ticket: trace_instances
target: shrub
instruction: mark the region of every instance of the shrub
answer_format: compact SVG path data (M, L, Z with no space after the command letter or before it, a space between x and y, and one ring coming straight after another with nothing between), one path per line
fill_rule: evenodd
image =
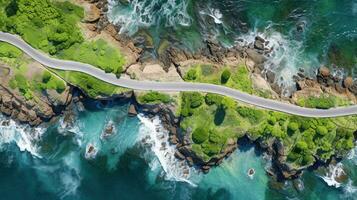
M149 92L139 97L139 100L144 103L158 103L160 102L165 103L169 103L171 100L170 96L166 94L161 93L154 91L150 92Z
M192 135L192 139L194 143L199 144L203 143L204 142L208 139L209 135L209 131L203 128L197 128L193 131Z
M204 153L209 156L213 156L218 154L218 152L219 154L222 148L222 145L220 144L206 142L202 144L201 147Z
M65 81L63 81L59 79L57 79L56 82L56 91L59 93L61 93L65 90L66 86L64 82Z
M225 84L229 80L231 76L231 72L227 69L226 69L222 72L221 77L221 83Z
M247 107L238 107L237 110L238 114L245 118L248 118L249 122L253 124L257 123L263 119L264 117L264 112L260 110L255 109Z
M206 93L205 99L205 103L208 105L214 105L212 104L220 105L222 101L223 97L222 96L210 93L208 93L207 95Z
M193 69L191 69L187 72L185 76L185 80L189 80L192 81L197 79L197 70L192 68Z
M288 130L289 130L293 132L297 131L299 128L299 124L295 122L290 122L288 125Z
M304 141L298 141L296 144L296 148L300 151L304 151L308 149L308 146L306 142Z
M222 144L224 144L225 143L227 139L223 134L224 133L219 132L216 130L210 130L209 133L209 141L213 143Z
M320 136L324 136L327 135L328 131L326 127L322 126L318 126L316 130L316 131Z
M50 72L46 71L44 71L44 73L42 75L42 82L44 83L48 83L52 77L52 74Z
M22 51L14 46L6 43L4 42L0 42L0 57L15 58L17 58L22 55Z
M197 108L201 106L203 102L203 97L200 93L196 92L186 92L182 94L181 112L181 113L183 116L187 116L192 115L193 111L193 109Z

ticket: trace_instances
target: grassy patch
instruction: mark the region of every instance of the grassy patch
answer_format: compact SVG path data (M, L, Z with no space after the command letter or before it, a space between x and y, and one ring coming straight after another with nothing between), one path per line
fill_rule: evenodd
M318 97L312 96L305 98L300 98L297 103L299 106L311 108L326 109L333 108L333 107L349 105L350 103L346 100L339 98L335 96L329 95L322 95Z
M74 72L56 71L56 73L69 83L82 89L90 98L106 97L118 94L125 92L130 90L128 89L119 87L104 82L91 76L78 72Z
M0 57L15 58L17 58L23 55L22 51L14 46L4 42L0 42Z
M125 60L118 50L111 47L102 40L91 42L85 42L79 27L77 25L84 16L84 10L80 7L73 4L67 1L61 2L46 0L19 0L15 1L9 0L2 0L0 3L0 30L17 34L21 36L24 40L34 47L52 55L65 59L78 61L88 63L98 67L109 73L114 73L118 75L122 72L122 68L125 63Z
M193 65L185 75L184 74L184 79L187 81L199 82L210 83L214 84L223 85L251 94L253 94L253 87L252 82L249 77L249 72L246 67L242 65L232 67L217 68L211 65L207 65L201 64L203 65Z
M58 78L48 71L47 70L43 72L42 77L42 82L39 86L41 90L53 89L57 91L58 93L62 93L65 90L66 86L64 81Z
M125 62L124 58L118 50L108 45L105 41L100 39L96 41L90 42L86 42L79 44L74 44L69 48L59 53L58 55L60 58L78 61L91 64L97 66L103 70L108 73L114 73L118 75L122 72Z
M166 104L171 102L171 99L169 95L161 93L154 91L150 91L152 92L145 93L144 95L140 95L138 98L139 102L142 103L147 103L151 104L160 103L164 103Z

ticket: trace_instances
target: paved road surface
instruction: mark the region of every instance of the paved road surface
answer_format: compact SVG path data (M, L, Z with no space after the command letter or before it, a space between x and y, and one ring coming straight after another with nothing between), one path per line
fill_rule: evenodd
M334 108L326 110L315 109L299 107L295 105L273 100L263 98L247 94L234 89L218 85L202 83L178 82L164 82L142 81L133 80L121 78L119 79L112 74L108 74L101 70L91 65L72 61L68 61L52 58L45 54L33 48L24 41L18 36L7 33L0 32L0 41L7 42L19 48L31 57L44 65L54 69L82 72L88 74L108 83L119 86L139 90L171 91L173 92L192 91L213 93L228 96L237 100L243 102L263 108L276 111L279 111L290 114L308 117L333 117L357 114L357 105L345 107Z

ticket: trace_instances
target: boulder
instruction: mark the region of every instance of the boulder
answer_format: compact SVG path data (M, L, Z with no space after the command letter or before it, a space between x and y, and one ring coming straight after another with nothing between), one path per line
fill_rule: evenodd
M263 55L258 53L256 50L252 49L247 49L246 52L249 58L256 64L261 64L265 62L266 60L267 62L267 58Z
M100 18L101 14L101 10L94 5L92 3L89 8L86 13L87 13L85 17L84 21L88 23L92 23L98 21Z
M346 77L344 81L343 82L344 87L347 88L351 88L351 87L353 84L353 78L351 77Z
M128 115L132 117L138 116L136 115L138 114L136 109L135 106L136 105L131 104L128 111Z
M330 70L326 67L323 66L319 68L319 73L324 77L329 77L330 75Z

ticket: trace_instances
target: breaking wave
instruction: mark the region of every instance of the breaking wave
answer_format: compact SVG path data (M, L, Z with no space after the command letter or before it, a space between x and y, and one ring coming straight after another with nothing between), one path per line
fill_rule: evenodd
M188 1L164 0L165 1L157 0L129 0L128 3L122 3L121 1L113 0L109 0L109 6L108 17L111 22L120 26L121 28L121 33L127 33L131 35L137 32L140 27L149 27L155 25L163 24L167 27L175 27L178 25L185 26L189 26L192 22L192 21L187 9L188 5Z
M143 125L140 127L141 140L144 146L149 147L151 152L154 153L155 157L153 160L151 156L147 155L144 157L149 157L151 160L149 164L152 171L156 171L158 167L162 168L164 174L162 174L166 180L184 182L191 184L193 186L197 186L190 179L193 174L198 173L194 169L188 166L185 161L179 160L174 156L175 152L175 146L169 144L169 135L168 131L164 129L158 116L157 116L152 119L146 117L142 115L137 116Z
M318 58L313 55L309 54L310 58L306 60L305 56L302 41L293 40L279 32L272 30L268 28L263 32L259 32L255 30L252 31L239 37L242 42L237 42L242 45L247 46L253 44L256 36L259 36L270 42L266 46L268 49L273 48L273 51L267 56L268 60L265 62L264 67L265 72L269 71L273 72L276 76L274 81L282 88L283 94L287 96L296 90L296 85L293 77L298 73L300 69L304 70L305 75L312 77L314 76L319 65Z

